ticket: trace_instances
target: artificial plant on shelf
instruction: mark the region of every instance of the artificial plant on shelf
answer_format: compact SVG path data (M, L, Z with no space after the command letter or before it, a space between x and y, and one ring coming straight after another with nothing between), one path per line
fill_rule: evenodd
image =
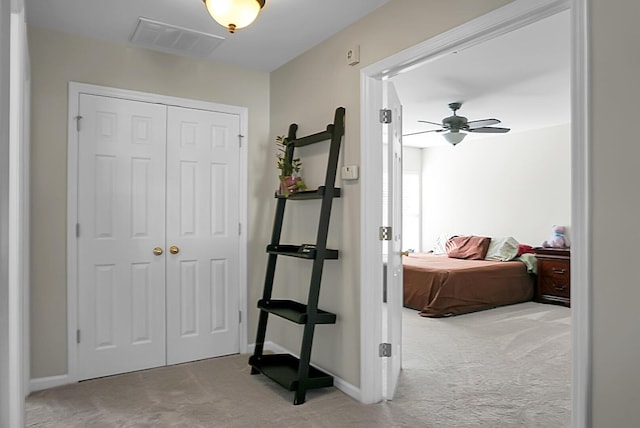
M300 170L302 163L299 158L293 158L292 155L293 151L289 149L289 142L287 138L283 136L276 136L277 156L277 167L280 172L279 176L280 182L279 194L287 196L300 190L304 190L307 188L304 182L297 174Z

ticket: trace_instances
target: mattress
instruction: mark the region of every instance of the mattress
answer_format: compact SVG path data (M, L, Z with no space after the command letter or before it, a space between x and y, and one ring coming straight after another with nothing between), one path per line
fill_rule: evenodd
M525 264L519 261L503 261L469 260L450 258L445 255L436 255L429 253L411 253L407 256L403 256L403 305L420 311L420 316L431 317L442 317L462 314L531 300L534 294L535 278L528 272Z

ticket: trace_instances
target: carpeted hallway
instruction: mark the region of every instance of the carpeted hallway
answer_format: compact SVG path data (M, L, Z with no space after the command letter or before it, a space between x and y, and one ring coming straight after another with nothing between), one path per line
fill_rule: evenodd
M570 427L571 353L570 308L528 302L521 304L444 319L424 319L412 310L404 309L404 358L400 384L394 401L364 406L334 388L308 391L306 404L292 406L292 394L261 375L251 376L246 355L237 355L93 380L34 393L27 399L27 427L367 427Z

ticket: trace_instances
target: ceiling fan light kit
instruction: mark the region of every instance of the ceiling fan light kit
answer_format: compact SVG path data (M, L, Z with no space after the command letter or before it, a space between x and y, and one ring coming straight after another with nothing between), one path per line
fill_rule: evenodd
M448 142L454 146L459 143L465 138L467 134L466 133L458 132L454 132L450 131L443 134L443 136L447 142Z
M208 11L212 18L220 24L228 29L230 33L234 33L238 29L246 27L252 23L257 17L260 11L265 6L265 0L203 0Z
M466 136L468 132L485 133L505 133L510 131L510 128L492 127L502 121L494 118L470 121L466 117L455 114L462 106L462 102L453 102L448 105L453 112L453 115L444 118L441 124L439 123L423 120L419 120L418 122L441 126L441 129L429 130L407 134L404 136L433 132L443 132L443 136L445 140L454 146L462 141Z

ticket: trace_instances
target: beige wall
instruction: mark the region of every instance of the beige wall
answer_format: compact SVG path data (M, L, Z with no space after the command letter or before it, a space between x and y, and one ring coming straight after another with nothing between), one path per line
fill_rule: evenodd
M640 56L636 55L640 29L636 24L640 11L640 3L626 0L615 0L591 3L592 46L590 66L593 93L591 127L593 133L592 176L593 300L593 427L634 427L640 417L640 373L635 366L640 359L640 312L636 306L640 298L639 277L633 259L640 234L638 193L640 148L632 125L640 96L640 86L634 83L640 74ZM34 253L33 287L37 294L31 303L35 332L32 356L37 377L65 372L64 291L64 252L59 249L64 241L64 212L66 157L66 80L74 80L191 97L250 106L252 143L261 146L268 126L268 89L259 83L249 102L232 96L224 85L213 90L206 74L220 72L222 67L182 60L179 74L166 56L97 43L32 29L30 36L34 88L32 205L34 217L32 233ZM271 138L284 132L290 121L299 121L303 132L313 132L328 122L329 112L338 105L346 105L348 114L345 161L353 165L359 163L359 66L365 66L508 2L507 0L442 2L419 0L396 0L273 73L271 85ZM335 284L326 283L321 300L339 312L338 325L319 327L323 343L334 340L341 348L321 350L321 363L352 383L358 383L359 304L358 281L359 188L358 183L345 185L345 196L336 209L339 227L333 223L331 241L343 251L343 259L334 263L339 266ZM270 228L272 201L260 199L263 193L272 191L273 183L258 184L256 177L265 178L271 174L264 166L264 158L251 151L252 167L251 226ZM264 270L263 246L268 238L253 232L250 241L261 249L250 255L250 303L256 299ZM361 65L348 68L342 60L346 46L361 44ZM298 341L285 338L291 330L289 325L276 339L296 349ZM251 72L248 81L261 80L261 76ZM135 66L111 65L116 59ZM265 203L264 212L257 213L256 204ZM169 62L169 71L156 66Z
M640 371L637 366L640 359L640 275L636 264L637 244L640 240L640 191L640 144L635 124L640 98L640 52L638 45L640 30L637 20L640 15L640 2L621 0L590 1L592 8L592 46L590 64L593 91L591 128L593 133L592 165L593 169L592 215L593 329L593 427L636 427L640 418Z
M482 235L493 237L511 236L522 243L534 246L539 245L551 235L551 229L554 224L567 226L571 225L571 142L570 125L566 124L547 128L478 139L468 139L454 148L449 145L423 149L423 250L428 251L439 235L445 233Z
M346 132L342 159L345 164L360 164L360 68L371 64L510 2L506 0L481 1L463 0L454 2L418 0L394 0L272 73L271 80L271 125L272 137L286 132L289 122L298 122L301 135L321 131L331 119L333 110L338 106L346 107ZM339 184L344 190L344 197L337 201L332 215L329 242L341 251L340 261L327 261L320 300L321 308L336 312L339 318L336 325L318 327L312 360L356 386L360 384L359 325L360 321L359 294L360 187L358 182L344 182ZM308 224L318 208L310 201L287 209L294 219L288 232L296 239L313 240ZM295 284L301 297L305 292L308 275L307 266L297 269L298 265L288 264L290 274L275 286L284 294L294 294ZM283 323L268 330L268 337L293 351L299 348L300 329ZM316 149L302 160L307 163L305 174L317 185L317 166L322 162ZM360 44L361 63L354 67L347 66L345 59L347 47Z
M32 277L31 296L31 367L33 379L67 373L66 288L66 258L67 116L68 81L73 81L247 107L249 111L249 248L262 247L269 237L262 207L271 203L272 198L264 197L273 191L263 179L271 165L264 156L268 142L269 116L269 74L265 73L112 44L30 27L29 38L32 73L32 92L31 237ZM250 250L248 264L257 270L249 270L249 281L254 289L261 285L261 267L265 265L263 251ZM252 313L248 337L253 337L256 316ZM249 295L249 302L256 302L258 293Z

